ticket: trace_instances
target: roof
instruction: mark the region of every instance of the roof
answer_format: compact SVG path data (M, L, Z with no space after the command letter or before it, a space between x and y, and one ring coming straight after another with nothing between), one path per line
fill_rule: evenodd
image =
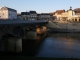
M75 13L80 13L80 8L77 8L75 9L74 10Z
M56 13L61 14L66 11L64 10L56 10Z
M30 15L30 13L28 12L21 12L21 15Z
M4 6L5 7L1 7L0 9L3 10L7 10L15 12L17 12L17 10Z
M75 11L80 11L80 8L76 8L76 9L73 10Z
M50 13L41 13L41 15L50 15Z
M32 14L37 14L36 11L29 11L31 15Z

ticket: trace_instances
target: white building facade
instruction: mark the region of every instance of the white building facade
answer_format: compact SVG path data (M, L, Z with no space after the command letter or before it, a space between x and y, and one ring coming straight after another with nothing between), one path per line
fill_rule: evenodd
M11 8L5 7L6 6L0 8L0 19L8 19L12 20L13 19L17 19L17 11Z

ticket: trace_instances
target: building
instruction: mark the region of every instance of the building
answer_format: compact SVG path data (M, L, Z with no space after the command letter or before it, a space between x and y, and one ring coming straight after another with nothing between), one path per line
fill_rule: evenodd
M31 11L29 12L30 14L30 20L37 20L37 12L35 11Z
M37 14L37 20L41 20L41 14Z
M41 20L50 20L50 13L41 13Z
M61 20L62 13L66 12L65 11L64 9L62 10L56 10L56 12L54 12L53 16L56 16L57 20Z
M64 12L63 12L61 16L62 20L73 20L71 19L73 15L73 11L71 6L70 9Z
M21 12L21 16L23 20L30 20L30 13L28 12Z
M25 20L37 20L37 15L36 11L30 11L28 12L21 12L22 19Z
M55 20L56 17L52 15L54 14L52 13L50 13L50 20L53 20L51 21Z
M80 8L75 8L77 9L74 9L72 20L75 21L80 21Z
M71 21L74 14L73 15L74 10L73 12L72 7L70 7L70 9L66 11L64 9L62 10L57 10L53 16L56 16L57 18L57 20L67 20Z
M17 18L18 20L22 20L22 18L21 13L17 13Z
M17 19L17 11L15 9L9 8L5 6L4 6L0 8L0 19L8 19L12 20L13 19Z

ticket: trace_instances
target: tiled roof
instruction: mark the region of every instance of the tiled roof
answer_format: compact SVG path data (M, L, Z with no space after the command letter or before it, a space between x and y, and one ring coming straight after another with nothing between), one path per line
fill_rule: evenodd
M56 13L61 14L66 11L64 10L56 10Z
M77 8L75 9L74 10L75 13L80 13L80 8Z
M75 11L80 11L80 8L76 8L76 9L73 10Z

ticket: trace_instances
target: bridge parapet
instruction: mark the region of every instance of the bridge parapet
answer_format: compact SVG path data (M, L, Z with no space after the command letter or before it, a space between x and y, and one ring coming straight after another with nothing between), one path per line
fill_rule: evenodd
M6 33L11 34L15 36L18 36L22 30L23 28L27 26L28 27L32 27L34 28L38 25L39 26L43 25L42 26L48 23L47 21L39 20L0 20L0 31L2 31Z
M48 21L40 20L0 20L0 25L11 24L39 24L44 23L48 23Z

